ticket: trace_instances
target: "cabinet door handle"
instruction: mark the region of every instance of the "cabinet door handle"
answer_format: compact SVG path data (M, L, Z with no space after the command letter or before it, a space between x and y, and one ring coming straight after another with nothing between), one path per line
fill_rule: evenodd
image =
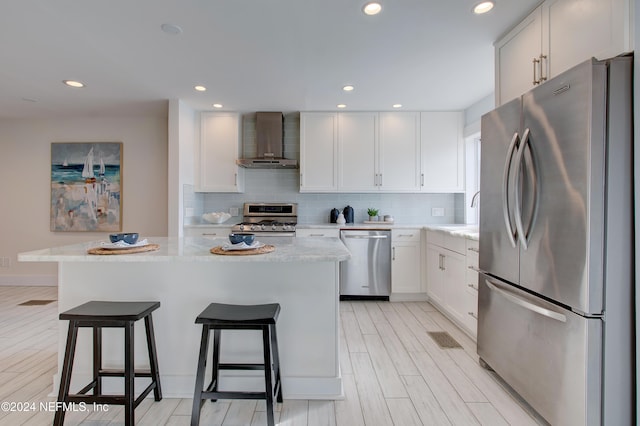
M309 234L310 237L322 237L325 235L323 234Z
M478 319L477 315L473 312L468 312L468 315L476 319L476 320Z
M217 233L202 233L203 236L217 236Z
M469 265L471 266L468 266L468 269L472 270L479 273L482 272L479 268L473 265Z
M395 260L395 247L396 246L392 247L392 260Z
M474 247L469 247L468 250L469 251L477 253L479 253L479 249Z
M238 182L237 179L237 173L234 173L234 184L236 187Z
M478 287L473 284L468 284L468 287L473 289L477 291L478 291Z
M424 186L424 173L422 173L421 176L421 186Z
M303 175L304 174L300 173L299 178L300 183L300 187L304 186L303 185Z
M398 236L399 238L402 237L413 237L413 234L399 234Z
M382 174L379 174L379 186L382 186L383 185L382 181L383 183L382 178Z
M539 82L541 83L547 80L547 78L543 73L544 68L543 67L543 60L547 60L547 56L543 54L540 54L538 64L539 62Z

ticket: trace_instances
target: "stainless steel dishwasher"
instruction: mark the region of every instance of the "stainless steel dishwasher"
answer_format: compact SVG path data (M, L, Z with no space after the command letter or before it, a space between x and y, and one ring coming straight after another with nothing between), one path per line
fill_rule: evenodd
M340 296L341 300L348 299L366 298L370 299L388 300L391 287L391 232L387 230L341 230L340 238L352 254L351 259L340 263Z

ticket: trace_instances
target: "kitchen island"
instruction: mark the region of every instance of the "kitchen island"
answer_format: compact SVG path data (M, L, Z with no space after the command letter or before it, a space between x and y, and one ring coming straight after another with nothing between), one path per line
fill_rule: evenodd
M272 239L275 251L266 254L239 256L210 254L211 247L222 245L227 241L202 238L154 238L147 239L161 247L157 251L122 255L89 255L86 250L99 246L100 242L85 243L21 253L17 260L31 262L58 262L58 310L62 312L90 300L136 301L158 300L162 306L153 314L163 394L167 397L189 398L193 394L201 330L201 326L195 324L195 317L211 302L241 304L280 303L281 311L277 325L284 397L292 399L334 399L342 396L342 384L339 362L339 262L350 258L350 253L338 238L304 238ZM221 360L232 359L236 362L261 362L262 349L259 331L223 331ZM91 335L89 329L80 329L71 389L77 389L90 381L91 367ZM121 330L104 329L103 334L103 365L107 368L118 368L122 364L124 340ZM260 389L264 382L261 372L227 372L221 378L221 388L232 390ZM136 326L136 367L149 366L141 320ZM58 372L54 377L54 390L58 387L67 329L66 321L59 321ZM104 388L108 392L121 392L121 380L106 378Z

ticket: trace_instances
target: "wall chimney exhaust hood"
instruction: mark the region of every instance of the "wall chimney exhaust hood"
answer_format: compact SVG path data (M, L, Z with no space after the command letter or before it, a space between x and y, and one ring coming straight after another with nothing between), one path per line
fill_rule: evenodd
M247 168L277 169L280 168L298 168L298 162L294 159L287 159L283 157L284 147L284 117L282 112L256 112L256 134L257 154L257 158L243 158L236 161L239 166Z

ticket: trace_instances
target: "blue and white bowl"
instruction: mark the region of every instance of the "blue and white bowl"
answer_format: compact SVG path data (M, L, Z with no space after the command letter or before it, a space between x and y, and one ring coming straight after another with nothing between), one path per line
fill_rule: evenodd
M111 242L114 243L121 241L123 241L127 243L128 244L134 244L138 241L139 235L138 233L117 233L115 234L110 234L109 237Z
M248 245L250 245L254 242L255 236L255 234L251 233L233 233L229 234L229 241L233 244L238 244L243 242Z

